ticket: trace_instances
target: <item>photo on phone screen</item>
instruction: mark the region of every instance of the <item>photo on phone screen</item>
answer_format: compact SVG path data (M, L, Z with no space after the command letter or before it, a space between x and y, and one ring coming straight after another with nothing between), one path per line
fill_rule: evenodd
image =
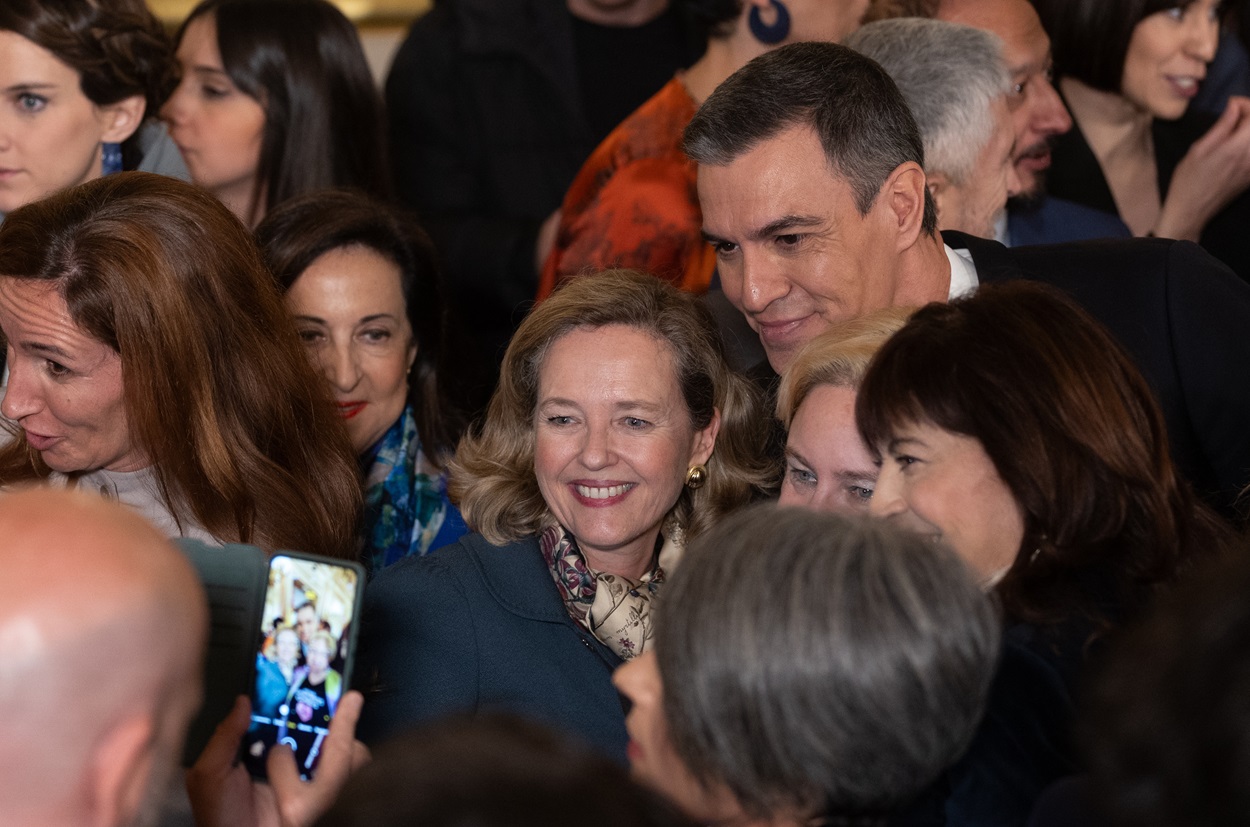
M252 722L242 744L242 759L254 777L264 778L267 753L277 743L291 746L302 778L308 780L313 776L327 731L343 693L348 690L354 645L355 619L362 586L363 569L352 564L281 553L271 559L263 615L259 630L252 695Z

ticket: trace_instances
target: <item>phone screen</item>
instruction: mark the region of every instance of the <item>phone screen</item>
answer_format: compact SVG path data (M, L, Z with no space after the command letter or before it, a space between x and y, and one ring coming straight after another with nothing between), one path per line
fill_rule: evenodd
M308 780L313 776L328 728L343 693L348 690L355 639L355 619L361 591L363 571L358 565L281 553L271 559L255 664L255 678L252 689L252 719L241 748L244 762L254 777L264 778L267 753L277 743L291 746L302 778Z

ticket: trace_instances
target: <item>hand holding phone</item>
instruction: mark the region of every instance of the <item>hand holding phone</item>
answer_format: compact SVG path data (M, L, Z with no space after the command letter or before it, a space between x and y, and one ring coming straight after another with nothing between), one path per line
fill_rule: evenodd
M186 782L197 826L206 827L308 827L329 808L351 773L369 761L368 749L353 737L363 702L361 694L352 690L343 695L323 746L317 779L310 782L301 779L293 754L285 748L272 751L268 759L269 783L254 780L244 766L236 761L243 738L251 722L251 708L247 698L240 695L229 715L219 724L194 766L187 773Z
M363 569L355 564L282 552L271 558L262 622L259 630L251 697L251 722L242 745L242 760L254 777L265 778L267 754L278 743L292 748L301 779L310 780L319 761L326 737L350 678L355 644L355 619L363 586Z

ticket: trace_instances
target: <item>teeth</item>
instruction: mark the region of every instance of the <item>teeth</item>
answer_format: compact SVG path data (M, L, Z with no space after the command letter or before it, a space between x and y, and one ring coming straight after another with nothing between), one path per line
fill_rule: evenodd
M1192 89L1198 85L1198 80L1191 77L1174 77L1173 79L1176 84L1177 85L1184 89Z
M579 485L575 486L577 492L580 496L591 499L605 499L618 496L632 487L631 483L607 487L591 487Z

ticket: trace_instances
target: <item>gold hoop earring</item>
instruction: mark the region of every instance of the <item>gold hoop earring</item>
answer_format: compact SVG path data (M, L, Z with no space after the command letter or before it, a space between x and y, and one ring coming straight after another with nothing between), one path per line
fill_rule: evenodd
M693 465L688 469L685 480L685 485L692 490L701 488L707 482L708 476L708 471L705 465Z

